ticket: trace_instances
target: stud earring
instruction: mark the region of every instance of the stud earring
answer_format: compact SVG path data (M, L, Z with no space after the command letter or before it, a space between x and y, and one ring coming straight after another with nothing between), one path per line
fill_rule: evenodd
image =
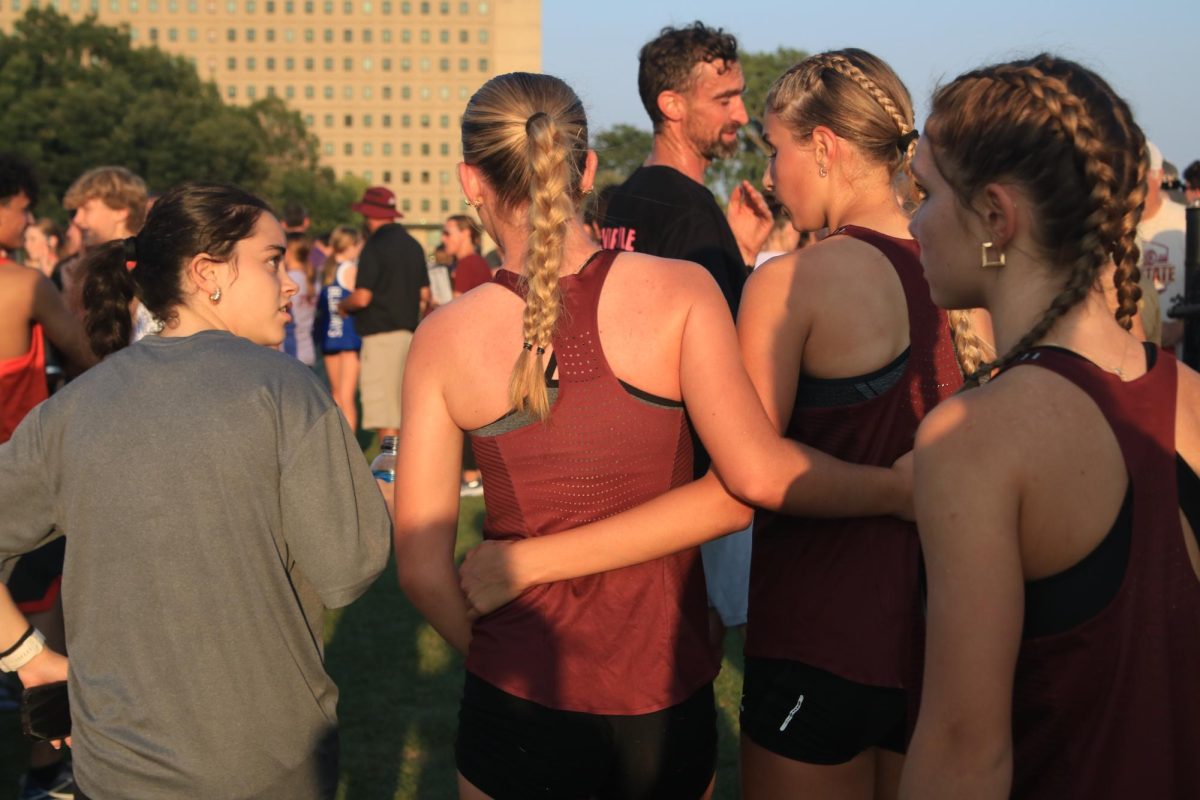
M989 241L981 244L981 267L986 269L1003 267L1006 263L1005 253L994 243Z
M818 173L821 178L827 177L828 173L825 164L819 164L819 169Z
M221 289L218 287L210 296L210 300L214 305L220 302L221 296Z

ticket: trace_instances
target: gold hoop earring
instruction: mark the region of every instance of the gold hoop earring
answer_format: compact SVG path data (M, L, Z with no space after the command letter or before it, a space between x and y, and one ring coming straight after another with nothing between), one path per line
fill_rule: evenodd
M221 298L221 289L218 287L209 297L210 301L214 304L218 304Z
M987 269L1004 267L1006 263L1006 257L1004 252L996 245L992 241L981 243L981 267Z

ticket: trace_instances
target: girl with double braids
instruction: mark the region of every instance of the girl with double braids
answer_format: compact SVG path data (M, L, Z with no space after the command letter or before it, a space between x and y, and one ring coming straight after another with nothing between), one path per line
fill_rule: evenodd
M1195 531L1200 530L1200 376L1126 331L1138 299L1135 234L1146 192L1147 145L1126 104L1097 74L1069 61L1045 55L964 74L937 91L913 167L928 196L912 223L935 301L944 308L986 307L992 315L999 359L981 366L973 388L944 403L924 421L917 436L915 502L928 577L928 638L922 703L901 792L907 798L1200 797L1200 683L1200 562ZM1119 309L1114 320L1099 279L1113 273Z
M347 604L364 591L387 562L389 525L386 510L352 433L322 385L306 367L278 351L297 286L285 273L283 228L260 199L229 186L186 183L161 197L138 236L102 245L87 256L83 294L90 345L105 360L29 413L0 454L0 558L30 550L61 533L69 538L62 589L71 667L48 651L32 654L21 675L26 685L69 679L75 777L82 797L332 798L337 784L336 688L323 669L323 609ZM134 298L165 324L161 332L129 345ZM15 641L21 621L9 604L0 604L0 643Z
M489 80L468 103L463 119L462 189L506 257L495 278L432 314L416 332L406 369L396 485L396 554L401 586L437 631L466 657L467 673L459 721L457 759L462 797L701 798L711 794L716 744L712 683L720 661L708 642L705 590L696 544L747 525L750 511L725 492L715 474L691 484L690 419L731 490L754 502L804 504L826 514L893 513L909 503L908 482L899 470L845 464L778 436L764 413L738 357L736 333L719 287L699 265L630 253L597 250L579 216L596 171L581 103L569 86L551 76L514 73ZM484 479L486 553L521 553L507 565L522 576L465 600L454 561L461 444L467 431Z

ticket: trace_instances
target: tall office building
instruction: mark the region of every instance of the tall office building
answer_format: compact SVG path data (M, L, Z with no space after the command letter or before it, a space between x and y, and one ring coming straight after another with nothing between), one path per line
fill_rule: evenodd
M93 12L104 25L127 26L134 46L152 45L192 59L201 77L215 82L228 102L243 103L276 94L298 111L321 142L323 164L394 189L408 222L433 226L463 208L454 167L462 157L458 123L468 98L491 76L515 70L540 71L541 0L151 0L41 0L74 18ZM14 20L39 0L4 0L0 5L0 27L10 31Z

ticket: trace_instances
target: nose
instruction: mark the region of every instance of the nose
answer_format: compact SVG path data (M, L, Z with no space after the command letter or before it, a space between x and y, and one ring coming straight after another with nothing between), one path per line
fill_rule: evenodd
M282 271L281 287L285 297L289 298L297 294L299 290L299 286L286 271Z
M772 173L772 162L768 162L768 164L764 171L762 179L763 190L769 193L774 193L774 183Z
M737 123L739 127L748 124L749 120L748 114L742 97L735 98L732 104L731 115L732 120Z

